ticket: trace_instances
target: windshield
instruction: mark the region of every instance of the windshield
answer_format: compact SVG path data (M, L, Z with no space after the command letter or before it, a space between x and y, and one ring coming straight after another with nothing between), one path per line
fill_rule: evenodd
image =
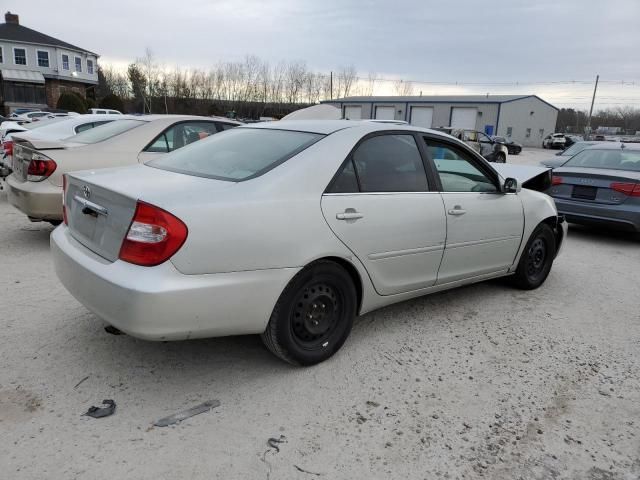
M283 130L236 128L215 135L205 140L197 142L147 163L148 166L184 174L230 181L240 181L259 176L292 157L320 139L322 135L311 133Z
M570 166L575 167L622 170L640 172L640 151L636 150L632 151L626 151L622 149L609 150L584 150L574 156L562 166L566 167Z
M78 143L91 144L100 142L121 134L148 122L141 120L125 119L127 120L117 120L97 127L67 138L65 140Z
M572 156L580 152L588 147L597 144L594 142L577 142L572 145L563 151L561 152L561 156Z

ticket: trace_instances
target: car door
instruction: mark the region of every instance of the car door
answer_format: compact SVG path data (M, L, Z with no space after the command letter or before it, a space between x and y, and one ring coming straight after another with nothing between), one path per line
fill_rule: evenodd
M324 217L335 234L354 254L366 268L377 292L382 295L390 295L431 286L435 283L444 248L446 228L443 202L439 192L429 191L429 183L422 153L414 133L394 133L368 135L352 151L322 197L321 206Z
M143 163L158 157L160 155L168 153L218 132L216 122L210 121L199 120L197 121L184 121L178 122L168 127L149 143L138 156L139 162Z
M436 284L443 284L499 272L505 272L513 263L522 238L524 223L522 202L516 193L502 194L499 184L499 176L486 163L462 147L430 136L425 136L426 151L438 175L439 185L446 213L447 223L447 233L445 249Z

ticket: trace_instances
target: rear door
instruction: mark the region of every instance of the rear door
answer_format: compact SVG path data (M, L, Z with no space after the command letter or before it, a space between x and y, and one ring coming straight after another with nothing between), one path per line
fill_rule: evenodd
M499 191L499 176L483 162L459 146L430 136L425 136L426 150L437 172L447 220L447 233L445 249L436 284L443 284L468 279L481 275L504 272L513 264L522 238L524 223L524 215L520 198L514 193L504 194Z
M382 295L390 295L432 286L435 282L443 253L446 231L444 208L440 193L429 191L429 183L422 155L415 136L411 133L384 133L365 137L353 150L322 197L321 205L325 219L335 234L358 258L366 268L378 293Z
M215 121L209 121L200 120L196 121L182 121L174 124L168 127L147 145L138 156L139 162L143 163L158 157L160 155L165 154L197 141L218 132L218 128Z

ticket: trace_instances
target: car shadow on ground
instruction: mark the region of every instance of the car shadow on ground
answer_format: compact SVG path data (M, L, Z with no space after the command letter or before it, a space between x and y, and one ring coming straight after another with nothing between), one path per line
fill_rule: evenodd
M610 229L604 227L586 226L574 224L570 224L569 227L568 239L577 238L589 241L595 241L601 243L606 243L611 246L614 243L619 245L630 244L637 244L640 240L640 233Z

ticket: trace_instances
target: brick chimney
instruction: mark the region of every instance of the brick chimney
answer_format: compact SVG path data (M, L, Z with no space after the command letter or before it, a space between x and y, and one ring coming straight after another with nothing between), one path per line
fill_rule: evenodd
M19 25L19 16L8 11L8 12L5 13L5 22L8 24L14 24Z

